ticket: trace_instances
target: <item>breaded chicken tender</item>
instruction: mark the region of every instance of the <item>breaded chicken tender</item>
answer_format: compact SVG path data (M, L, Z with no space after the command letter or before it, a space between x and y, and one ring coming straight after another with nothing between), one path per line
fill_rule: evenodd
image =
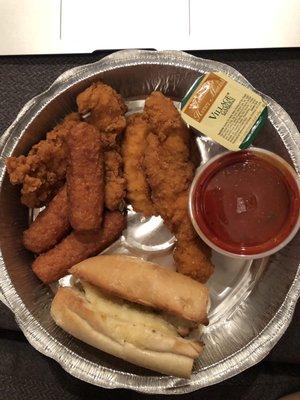
M67 172L67 190L69 205L69 218L71 225L74 230L81 231L95 230L100 228L101 224L104 204L104 160L100 135L97 129L93 126L85 122L81 122L74 127L66 138L68 159Z
M105 212L101 229L97 231L83 232L74 232L74 231L53 248L47 252L40 255L36 258L32 265L33 272L37 275L40 280L47 284L56 281L67 274L69 268L89 257L97 254L102 251L119 238L126 226L126 216L117 211L112 212Z
M121 96L111 87L101 82L97 82L90 86L77 96L78 111L83 116L85 121L92 124L97 127L97 128L103 136L103 141L107 148L108 147L115 144L116 136L124 130L126 125L125 115L127 108Z
M156 208L170 230L175 233L185 213L185 201L187 197L187 192L193 176L194 170L193 164L189 160L188 148L185 143L182 137L170 136L162 143L154 133L150 133L147 138L147 146L145 150L144 165L148 181L151 188L151 196Z
M65 179L67 161L66 160L66 147L64 141L65 137L69 134L70 130L79 122L80 118L79 114L75 113L71 113L64 119L62 123L58 125L46 135L46 140L42 140L32 147L27 156L9 157L6 161L7 169L12 185L22 184L21 195L21 202L29 208L40 207L46 204L56 193L64 183Z
M123 174L123 160L120 154L120 147L116 145L114 149L108 150L104 153L105 167L105 206L110 210L115 210L122 209L124 200L126 193L126 181Z
M202 282L206 281L213 272L213 266L208 258L209 252L207 246L200 240L191 223L188 213L188 191L194 175L194 166L190 159L190 132L182 120L172 101L159 92L153 92L146 101L144 112L149 123L151 132L147 135L147 144L143 163L151 190L151 196L156 208L168 227L178 240L174 253L174 257L178 271Z
M146 217L157 215L154 205L151 199L151 193L143 167L144 154L147 142L147 137L150 132L150 127L143 114L134 114L127 118L127 126L125 131L122 149L124 164L124 171L127 184L127 199L135 211L141 213Z
M63 186L43 211L41 211L35 220L23 234L23 243L26 248L31 251L38 254L48 250L54 246L67 235L71 228L68 216L68 206L66 186Z
M213 265L209 261L211 255L210 250L206 245L199 237L195 237L191 240L187 241L184 237L181 239L177 237L177 242L174 251L173 255L175 263L178 267L178 271L200 282L205 283L213 273L214 269ZM193 229L193 226L189 225L191 230ZM186 223L190 224L189 222Z

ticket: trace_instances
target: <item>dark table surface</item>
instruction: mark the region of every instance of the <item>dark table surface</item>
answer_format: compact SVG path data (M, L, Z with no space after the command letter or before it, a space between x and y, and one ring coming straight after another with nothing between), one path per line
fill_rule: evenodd
M44 399L51 400L66 399L70 400L81 399L131 399L135 398L144 399L152 397L125 390L104 390L82 382L68 375L56 362L43 356L30 346L16 325L13 316L5 306L0 304L0 400L9 399L27 400ZM278 343L264 361L237 376L219 384L181 397L187 399L216 400L220 399L241 400L274 400L285 394L300 390L300 303L298 302L292 323ZM300 125L300 49L276 49L272 50L253 50L198 52L191 52L196 56L213 59L229 64L238 70L259 90L275 99L290 115L299 129ZM44 90L64 71L75 66L96 61L110 52L99 52L91 55L26 56L0 57L0 135L9 126L24 103Z

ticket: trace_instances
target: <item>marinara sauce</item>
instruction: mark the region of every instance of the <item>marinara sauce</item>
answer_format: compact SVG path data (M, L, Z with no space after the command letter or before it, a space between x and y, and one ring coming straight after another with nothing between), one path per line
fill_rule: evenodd
M193 210L192 214L200 230L209 241L225 251L239 255L253 255L269 251L284 241L291 233L297 224L299 217L299 188L297 180L287 166L277 158L269 156L267 152L246 151L227 153L210 164L199 177L195 185L191 202Z

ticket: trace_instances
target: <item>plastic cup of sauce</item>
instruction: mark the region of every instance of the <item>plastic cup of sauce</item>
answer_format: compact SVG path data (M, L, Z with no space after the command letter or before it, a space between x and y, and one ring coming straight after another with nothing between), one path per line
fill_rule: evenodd
M269 151L253 147L243 151L223 153L214 157L198 169L190 190L189 201L189 212L194 227L201 238L213 249L223 254L233 257L252 259L265 257L276 252L285 246L296 234L300 225L300 187L298 175L290 165L280 157Z

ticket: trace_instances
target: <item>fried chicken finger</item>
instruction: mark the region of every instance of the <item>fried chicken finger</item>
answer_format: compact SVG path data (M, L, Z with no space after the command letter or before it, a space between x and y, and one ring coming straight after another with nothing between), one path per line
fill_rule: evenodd
M104 152L104 156L105 164L105 204L106 208L112 211L121 209L123 205L124 199L126 192L126 181L123 175L123 160L120 154L120 150L118 145L116 144L115 148Z
M47 284L55 281L66 275L69 268L83 260L102 251L115 241L121 234L126 225L126 217L117 211L112 212L105 212L102 227L100 230L92 232L73 232L51 250L38 256L32 265L33 272L37 275L40 280Z
M67 179L67 190L69 205L69 217L71 225L74 230L80 231L95 230L100 228L103 210L104 198L104 174L103 155L100 135L97 129L93 126L82 121L72 129L66 140L68 152Z
M27 230L23 234L23 243L26 248L31 251L38 254L47 251L59 242L68 232L71 228L68 217L68 206L66 186L64 186L41 213L37 217Z
M41 207L48 203L63 185L65 178L67 160L66 159L66 150L65 139L69 134L71 129L79 123L79 114L75 113L71 113L64 118L63 122L59 124L51 131L47 133L46 140L41 140L31 148L27 156L22 155L18 157L10 157L6 159L7 172L13 185L22 184L21 195L21 202L30 208Z
M143 114L134 114L127 119L127 126L125 132L122 149L123 153L125 178L127 182L127 198L136 212L142 213L145 217L149 217L153 215L157 215L154 205L151 199L151 191L146 179L146 176L142 164L147 143L146 139L150 131L150 127Z
M106 144L109 146L110 142L113 146L117 135L123 131L126 125L125 115L127 108L121 96L111 87L101 82L94 83L77 96L76 102L77 102L79 113L83 116L85 120L98 128L100 132L104 135Z
M147 179L151 189L151 196L157 210L170 230L176 237L177 241L174 253L174 258L178 271L202 282L206 282L213 272L213 266L210 260L209 250L197 235L193 227L188 214L188 193L194 174L194 166L191 160L190 141L190 132L182 120L172 101L159 92L154 92L146 99L144 112L152 129L147 138L147 143L143 165L146 171Z
M189 276L197 281L205 283L210 277L213 273L214 269L213 265L210 260L211 255L209 250L207 246L202 242L202 240L194 235L194 238L190 240L181 239L180 234L177 234L177 243L176 243L173 255L175 263L177 266L177 271L185 275ZM190 225L191 233L193 228ZM188 225L191 222L186 221Z

